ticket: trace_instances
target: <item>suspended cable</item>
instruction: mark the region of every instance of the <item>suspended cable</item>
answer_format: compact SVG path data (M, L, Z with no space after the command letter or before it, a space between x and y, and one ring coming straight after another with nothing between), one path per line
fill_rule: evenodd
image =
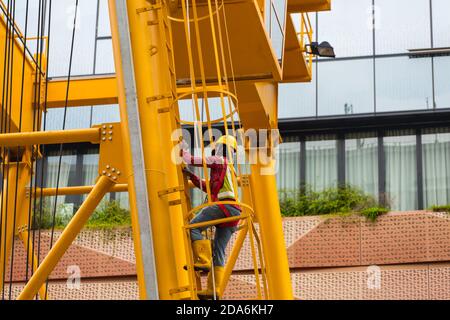
M74 47L75 39L79 0L76 0L74 17L73 24L71 44L70 53L69 63L69 67L67 81L64 109L64 114L63 119L62 130L64 130L66 126L66 122L68 105L70 86L72 68ZM50 244L49 248L51 249L53 245L55 225L58 195L61 169L63 149L63 144L60 144L59 152L59 156L57 176L56 186L55 199L52 215L52 228L51 233ZM48 278L46 282L46 288L45 293L47 296L48 286Z
M44 0L42 3L40 22L38 25L39 31L38 29L39 36L37 39L38 43L37 43L39 50L39 63L42 67L42 58L44 50L44 40L45 22L47 7L47 0ZM38 233L37 260L40 264L41 245L41 241L42 221L43 217L42 212L42 205L43 199L39 197L39 226ZM35 126L41 126L41 119L42 114L41 105L41 90L38 90L38 102L39 100L38 108L36 114L37 120ZM38 176L36 173L35 177L34 194L34 213L36 216L37 208L37 190L38 186L43 187L38 182ZM39 76L38 81L38 88L40 89L42 85L43 78ZM37 168L38 161L37 163L38 151L36 148L36 160L35 164ZM36 127L36 130L40 130L42 128ZM42 164L42 158L41 161Z
M14 262L15 240L15 234L17 214L17 204L19 179L20 157L20 147L17 147L16 170L15 184L13 216L12 235L11 255L10 266L9 293L9 300L13 299L12 298L12 288L14 268ZM24 67L22 70L21 98L19 115L19 119L18 132L21 132L22 122L23 101L24 71ZM10 127L11 125L12 117L12 113L11 111L12 107L13 85L13 79L11 74L10 104ZM16 9L15 5L16 3L14 1L12 21L15 21L15 13ZM11 63L14 67L14 49L12 52L12 61ZM14 36L14 27L12 30ZM11 131L9 127L9 132ZM25 49L24 52L25 55ZM14 72L11 73L14 74Z
M36 218L36 210L37 176L33 170L37 161L37 155L35 152L35 146L32 146L32 150L31 164L32 172L30 178L30 194L32 190L32 195L30 195L30 202L29 209L32 213L33 221L32 239L31 266L32 275L33 275L35 262L39 266L40 242L40 228L42 220L37 223ZM34 101L36 105L33 109L33 131L39 131L39 126L40 98L40 94L41 76L35 73L34 85ZM41 43L40 41L42 28L41 26L43 14L43 1L39 0L37 31L37 37L36 54L41 58ZM36 235L36 227L39 227L39 233L37 253L37 258L35 253ZM38 64L43 61L40 58Z
M31 213L30 209L28 213L27 224L27 230L26 249L26 261L25 282L29 281L28 280L29 272L29 265L30 259L29 255L30 251L29 249L30 245L31 225ZM27 0L26 4L25 19L25 27L24 44L25 48L27 46L28 24L29 2L29 0ZM25 62L26 58L25 56L26 54L24 49L24 56L22 68L22 81L21 104L21 116L22 114L23 98L24 74ZM32 245L33 247L32 252L34 252L34 242ZM30 168L31 173L32 175L32 168ZM31 269L33 269L33 265L32 264ZM30 202L31 200L31 195L30 197ZM30 190L31 192L31 187ZM31 206L31 201L30 204Z
M47 34L46 67L47 68L46 77L45 97L44 104L44 111L43 130L46 131L47 117L48 94L48 90L49 72L48 73L49 67L50 46L51 32L51 26L52 4L52 0L50 0L49 5L49 17ZM41 180L40 187L41 185L40 194L40 215L42 218L43 208L43 188L45 177L45 165L46 161L45 144L43 147L43 159L41 167ZM47 280L44 299L47 300L48 296L48 280ZM53 217L52 227L53 232L55 221ZM52 246L52 244L49 245Z
M1 257L3 262L2 268L3 272L2 275L2 300L5 300L5 277L7 254L8 222L8 204L9 182L9 164L7 165L9 161L9 149L3 148L3 165L2 196L3 197L1 205L1 213L3 217L2 234L2 238L4 239L3 246L3 257ZM7 133L8 125L8 118L6 110L8 110L9 99L10 75L12 73L11 66L11 51L13 38L13 34L11 34L11 23L7 21L6 36L6 43L7 49L5 49L4 77L2 103L3 107L2 118L2 133ZM8 0L7 7L8 15L12 14L12 3ZM6 191L4 185L6 182ZM5 176L5 170L6 172L6 179Z

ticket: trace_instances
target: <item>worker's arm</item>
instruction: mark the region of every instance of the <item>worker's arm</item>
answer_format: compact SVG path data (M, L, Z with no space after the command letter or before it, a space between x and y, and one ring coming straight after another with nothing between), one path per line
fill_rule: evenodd
M188 164L197 167L203 167L204 163L202 157L196 157L192 155L186 150L182 150L182 157L186 164ZM220 162L220 158L215 156L209 156L211 157L206 157L205 161L207 167L212 169L222 167L224 164Z
M190 171L186 169L184 169L183 172L189 177L191 181L194 185L195 186L205 192L206 192L206 181L203 179L201 179L196 175Z

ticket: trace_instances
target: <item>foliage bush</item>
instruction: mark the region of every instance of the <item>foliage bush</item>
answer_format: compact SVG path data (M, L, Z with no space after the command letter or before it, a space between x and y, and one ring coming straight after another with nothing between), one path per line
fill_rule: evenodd
M108 229L119 227L126 227L131 226L131 218L129 210L122 208L117 201L109 201L102 204L97 208L88 221L86 225L87 228ZM53 213L54 209L51 204L44 202L41 209L40 204L37 204L35 214L32 225L34 230L39 229L51 229L53 225ZM64 204L57 207L55 218L55 229L63 229L70 221L71 217L66 214L61 214L64 210Z
M111 202L106 202L97 209L89 220L87 224L87 228L105 228L120 227L131 226L131 216L129 210L122 208L117 201L109 201Z
M379 216L385 214L389 212L389 209L382 207L370 207L372 208L367 208L362 210L360 213L361 215L374 222L375 221L376 221Z
M380 215L387 212L388 208L381 206L374 197L365 193L360 189L350 186L342 186L344 187L329 188L319 192L315 191L308 187L303 190L282 190L280 196L280 207L283 216L291 217L300 216L324 215L337 214L345 214L358 213L373 220Z
M450 204L448 205L438 205L432 206L431 210L434 212L443 212L450 213Z
M59 229L63 227L67 224L64 220L64 217L60 214L57 213L61 210L61 206L57 207L55 217L53 217L54 212L54 208L49 201L44 201L43 203L37 202L34 206L35 208L31 222L32 230L45 229L51 229L53 225L53 219L55 222L54 224L56 229Z

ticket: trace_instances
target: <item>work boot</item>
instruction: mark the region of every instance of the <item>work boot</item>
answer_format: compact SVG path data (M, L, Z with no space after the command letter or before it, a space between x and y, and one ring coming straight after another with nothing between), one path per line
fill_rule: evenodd
M197 240L192 243L193 252L194 260L194 270L199 271L209 272L211 268L211 261L212 255L211 240Z
M211 300L215 298L218 300L220 299L222 291L220 287L222 283L224 276L224 271L225 271L224 267L220 266L215 266L214 269L214 284L213 286L212 272L209 273L207 281L207 289L202 291L198 292L198 296L200 300ZM214 298L214 286L216 293Z

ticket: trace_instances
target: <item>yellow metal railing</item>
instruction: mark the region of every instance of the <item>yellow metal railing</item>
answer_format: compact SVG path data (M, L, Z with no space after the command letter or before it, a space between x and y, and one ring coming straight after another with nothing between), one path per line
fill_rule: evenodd
M250 246L256 290L258 300L264 299L268 299L268 291L266 275L266 271L261 244L261 241L253 222L253 213L243 213L238 216L220 219L187 225L184 226L185 232L185 237L189 238L189 231L195 228L215 226L219 224L237 221L242 221L238 229L240 230L238 237L228 259L229 260L225 267L225 275L217 289L221 295L223 294L229 281L231 275L246 238L249 237ZM190 289L193 293L197 292L197 288L191 283ZM191 258L189 271L193 272L193 262ZM189 248L186 248L188 257L191 256ZM250 206L243 205L251 210Z
M308 13L301 13L300 16L300 30L297 34L298 38L299 38L300 46L305 53L305 58L308 64L308 68L311 72L312 68L313 56L314 55L306 53L306 51L305 46L311 44L313 41L313 30L310 18L309 17Z

